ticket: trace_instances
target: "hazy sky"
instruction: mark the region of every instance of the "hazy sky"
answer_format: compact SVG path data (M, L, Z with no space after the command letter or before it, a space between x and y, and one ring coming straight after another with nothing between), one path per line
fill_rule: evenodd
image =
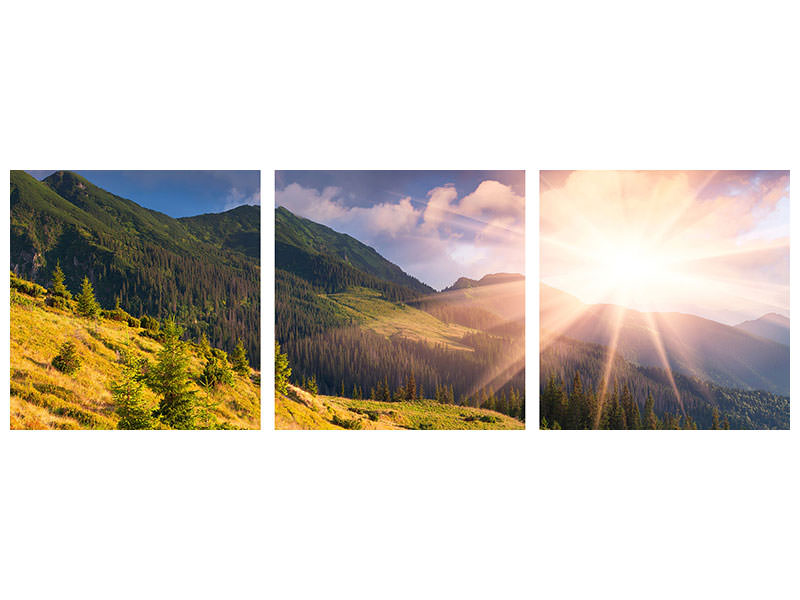
M524 171L277 171L276 176L276 205L286 207L294 213L352 236L373 248L407 272L437 289L448 286L461 276L477 279L488 273L505 272L524 273Z
M260 171L176 171L160 170L150 171L74 170L98 186L118 196L131 200L144 207L162 212L173 217L191 216L206 213L222 212L243 204L260 204ZM51 174L54 170L28 170L27 172L40 180Z
M642 310L687 312L731 324L772 312L789 316L789 173L785 171L734 171L664 172L542 171L540 181L541 281L570 293L587 303L610 302Z

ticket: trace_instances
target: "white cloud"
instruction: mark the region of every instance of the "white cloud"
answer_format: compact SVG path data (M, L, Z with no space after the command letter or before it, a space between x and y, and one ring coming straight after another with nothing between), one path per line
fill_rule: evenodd
M232 187L229 191L224 203L223 212L244 205L260 205L260 192L258 191L248 196L247 194L242 192L236 187Z
M423 223L423 228L430 231L437 230L440 224L447 219L452 212L451 203L457 199L457 193L454 186L449 185L435 188L428 193L429 200L424 212Z
M384 202L370 206L348 206L343 190L333 187L326 188L321 192L293 183L276 192L276 205L285 207L296 214L348 234L375 248L384 256L411 274L437 287L449 285L460 276L479 278L488 273L502 271L522 272L524 263L523 229L524 225L524 199L507 186L496 181L486 180L476 190L459 201L456 189L452 184L434 188L428 192L426 206L418 208L410 197L405 197L395 202Z

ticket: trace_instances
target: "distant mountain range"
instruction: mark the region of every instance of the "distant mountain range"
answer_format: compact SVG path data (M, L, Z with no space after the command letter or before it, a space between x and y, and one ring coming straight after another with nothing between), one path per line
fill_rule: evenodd
M520 274L500 273L495 274L490 274L486 275L479 280L462 277L458 278L453 285L442 290L443 292L493 285L497 285L507 283L520 282L524 282L524 276Z
M40 181L23 171L11 171L11 270L20 276L46 286L50 284L52 270L59 262L64 272L68 288L76 293L83 277L88 276L102 305L110 309L118 298L122 308L136 316L147 314L161 318L174 313L187 328L189 335L197 337L204 330L213 345L231 351L240 337L244 341L251 363L257 367L260 360L260 273L259 260L260 238L260 207L244 206L222 213L175 219L99 188L80 175L67 171L58 171Z
M788 346L790 341L790 320L786 317L773 313L769 313L755 320L746 321L735 326L735 327L752 335L777 342Z
M677 313L645 313L607 304L587 305L566 293L543 284L540 288L540 319L542 351L561 337L600 345L607 348L615 347L617 353L631 364L663 368L665 356L671 370L725 387L747 390L763 390L784 395L789 395L789 353L788 342L789 320L777 315L769 315L733 327L692 315Z

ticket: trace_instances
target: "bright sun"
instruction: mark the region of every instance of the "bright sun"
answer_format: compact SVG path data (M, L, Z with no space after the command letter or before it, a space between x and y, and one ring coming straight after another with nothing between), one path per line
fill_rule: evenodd
M628 294L633 293L640 297L648 295L648 290L654 282L662 280L665 274L665 263L664 258L652 250L640 244L624 241L618 244L610 244L605 251L599 252L597 258L597 278L611 288Z

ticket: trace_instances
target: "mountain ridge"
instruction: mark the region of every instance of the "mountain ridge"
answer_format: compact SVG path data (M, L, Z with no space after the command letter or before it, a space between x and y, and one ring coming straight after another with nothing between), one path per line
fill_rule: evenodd
M442 292L445 292L484 286L515 282L518 281L524 281L525 278L523 274L499 272L501 273L493 273L484 275L481 279L477 280L466 277L460 277L450 286L443 289Z
M338 232L329 227L296 215L283 206L275 208L275 226L276 254L286 246L292 246L309 254L334 256L343 263L366 273L424 294L434 292L433 288L406 273L397 265L387 260L374 249L346 233Z
M78 174L67 171L57 171L40 181L23 171L11 171L11 270L26 279L48 286L54 266L60 262L69 290L77 291L84 276L89 278L102 305L110 309L118 298L122 308L134 315L147 314L161 318L173 313L185 323L189 335L195 337L205 331L215 346L232 351L239 336L243 339L251 362L260 362L259 322L260 302L260 270L251 235L260 229L259 221L249 225L250 238L229 240L218 235L214 222L230 221L246 212L209 214L183 221L152 210L100 188ZM223 230L233 232L233 225L220 226Z
M701 378L725 387L773 392L785 395L789 394L789 358L788 347L771 340L755 336L743 330L691 314L675 312L660 312L646 313L610 304L586 304L561 290L540 284L540 323L543 349L557 337L565 336L581 341L610 347L616 336L616 323L620 322L616 350L627 360L646 366L664 367L659 344L666 355L670 368L689 376Z
M790 319L777 313L772 312L764 315L756 319L745 321L734 326L736 328L756 336L774 341L788 346L790 341Z

